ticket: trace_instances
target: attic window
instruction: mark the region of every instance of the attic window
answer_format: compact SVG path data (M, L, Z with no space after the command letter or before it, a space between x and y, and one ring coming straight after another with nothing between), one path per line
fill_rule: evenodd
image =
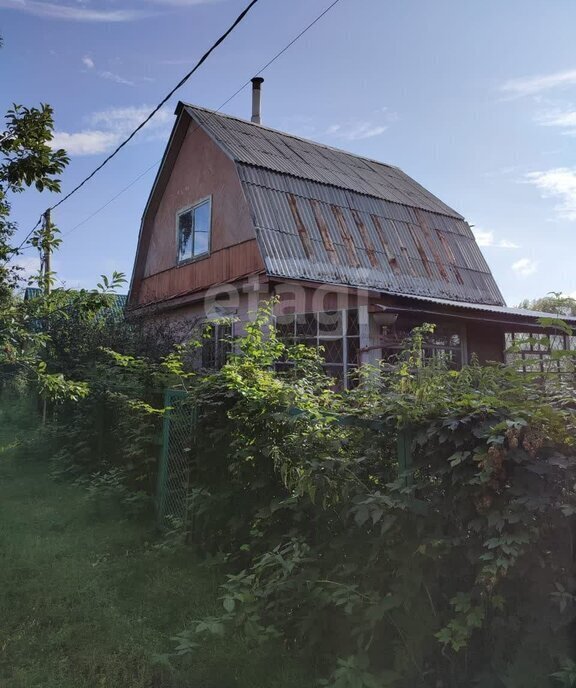
M207 199L177 214L177 230L178 252L177 261L180 263L208 254L210 250L211 210L211 200Z

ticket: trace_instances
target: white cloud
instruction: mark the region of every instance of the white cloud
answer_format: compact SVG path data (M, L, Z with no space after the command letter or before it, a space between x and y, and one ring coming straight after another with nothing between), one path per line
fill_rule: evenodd
M326 135L331 136L349 141L354 141L361 140L378 136L382 134L388 129L388 125L383 125L368 121L357 121L344 124L335 124L327 128Z
M108 71L98 71L98 76L106 80L112 81L112 82L123 85L134 86L134 82L128 80L121 76L115 73Z
M390 124L398 120L398 116L384 107L373 112L371 116L364 119L356 118L351 118L344 121L332 124L328 127L317 125L311 116L300 114L292 114L282 120L281 129L302 137L322 141L329 139L338 139L351 142L376 137L383 134L388 129Z
M92 73L103 79L108 80L121 85L134 86L134 82L127 79L116 73L106 70L102 70L96 69L96 64L93 58L88 55L84 55L81 60L86 69Z
M518 275L522 277L526 277L534 274L537 270L537 263L529 258L523 258L511 264L512 270Z
M478 227L473 227L472 230L477 242L480 247L491 247L507 249L516 249L520 247L513 242L507 239L496 240L493 231L484 230Z
M139 107L113 108L103 111L95 112L86 118L87 127L79 132L72 132L57 131L50 145L54 148L63 148L72 156L94 155L108 152L115 148L122 140L141 123L153 108L146 106ZM165 108L158 112L143 130L141 140L148 141L158 139L166 135L173 118L169 109Z
M353 118L344 122L332 124L324 133L325 136L338 138L349 141L356 141L376 137L382 135L388 128L390 124L398 120L396 113L390 111L386 106L374 112L374 116L366 119Z
M64 148L70 156L75 156L92 155L104 153L114 148L121 141L120 137L117 133L100 131L84 131L75 133L61 132L56 132L53 137L51 144L52 148Z
M543 197L560 199L560 202L554 207L559 217L567 220L576 221L576 168L555 168L549 170L532 172L526 175L526 180L535 186L540 190Z
M502 84L501 90L509 95L518 97L530 95L535 95L548 90L559 88L564 88L576 85L576 69L573 69L545 75L539 75L512 79Z
M10 9L23 12L44 18L71 21L90 22L126 22L149 16L149 12L138 10L119 9L115 10L95 10L75 5L69 5L44 2L37 0L0 0L0 8Z
M562 133L569 135L576 136L576 110L551 110L539 114L536 118L536 122L542 126L555 127L565 130Z
M88 122L94 126L100 125L118 132L124 134L135 128L150 113L153 108L147 105L121 108L111 108L107 110L96 112L88 117ZM168 108L163 108L155 115L153 120L147 125L146 129L165 129L167 125L172 123L173 117L171 110Z

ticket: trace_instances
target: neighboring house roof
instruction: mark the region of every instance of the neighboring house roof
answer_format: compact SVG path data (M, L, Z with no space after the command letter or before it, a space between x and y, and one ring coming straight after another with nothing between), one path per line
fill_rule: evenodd
M105 310L115 316L122 317L124 316L124 312L127 304L128 296L127 294L112 294L113 298L113 301L110 307Z
M102 311L115 317L123 317L128 298L127 294L119 294L113 293L108 295L113 298L111 305ZM41 296L42 290L36 287L26 287L24 294L24 300L26 301Z
M42 291L40 288L32 287L28 287L25 289L24 296L24 300L27 301L33 298L38 297L41 295Z
M186 111L236 164L241 182L252 211L259 248L269 276L373 289L393 294L431 297L504 306L504 300L469 226L459 214L397 168L226 115L190 105L180 104L178 112Z

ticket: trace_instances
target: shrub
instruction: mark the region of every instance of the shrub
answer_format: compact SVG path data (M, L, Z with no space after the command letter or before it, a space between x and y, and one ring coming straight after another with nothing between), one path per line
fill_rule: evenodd
M233 570L222 589L223 614L220 619L198 620L188 633L189 638L232 626L260 643L274 636L325 660L328 671L332 657L337 664L325 685L358 687L383 686L545 686L573 649L576 606L573 549L576 473L573 396L504 367L469 366L458 372L420 366L420 332L416 332L413 345L394 369L383 374L373 370L356 391L336 394L320 372L320 363L310 351L284 349L261 317L239 345L239 351L219 373L196 380L189 398L198 408L198 423L192 443L191 537L207 551L223 550ZM398 470L397 441L409 437L413 462L407 471ZM275 374L272 363L287 355L296 362L292 374Z
M186 403L195 406L197 422L189 434L190 482L187 518L173 525L174 542L186 537L207 554L226 561L228 576L222 588L222 616L196 620L178 636L177 654L191 652L212 633L240 631L259 644L276 637L320 662L332 688L531 687L570 685L576 609L573 549L576 506L576 405L573 389L500 367L467 366L460 372L422 364L422 339L428 327L417 329L404 355L388 369L363 370L361 383L353 391L336 393L317 353L304 347L287 347L276 339L269 306L262 310L220 372L200 375L185 371L186 352L180 349L156 361L125 353L106 353L92 368L89 394L64 421L65 451L58 460L75 474L93 475L90 489L125 494L127 489L153 492L158 430L163 411L160 390L174 384L187 391ZM293 360L291 372L275 372L275 362Z

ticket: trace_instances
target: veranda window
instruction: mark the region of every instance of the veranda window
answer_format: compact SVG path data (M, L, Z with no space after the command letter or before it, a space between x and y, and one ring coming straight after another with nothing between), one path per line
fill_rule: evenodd
M574 357L563 352L576 352L576 337L561 333L549 334L510 332L505 334L506 342L506 362L523 372L554 373L562 374L569 373L574 373Z
M209 323L206 327L203 335L201 353L201 362L202 368L213 370L219 370L225 364L228 357L232 350L233 325L229 323Z
M211 200L207 199L179 213L177 219L178 264L208 254L210 250L211 218Z
M325 361L324 369L328 375L335 378L341 387L348 388L353 384L354 376L359 364L359 352L360 348L358 311L354 309L314 313L293 314L278 316L276 320L277 336L288 345L297 343L316 348L323 347L322 356ZM293 365L289 360L277 365L277 370L288 369Z
M441 365L451 369L457 370L461 368L465 360L465 339L463 331L459 328L441 324L436 326L434 332L425 335L422 347L423 363ZM417 323L409 323L400 328L392 327L384 332L382 338L382 360L394 365L400 358L403 352L410 348L413 329L417 327Z

